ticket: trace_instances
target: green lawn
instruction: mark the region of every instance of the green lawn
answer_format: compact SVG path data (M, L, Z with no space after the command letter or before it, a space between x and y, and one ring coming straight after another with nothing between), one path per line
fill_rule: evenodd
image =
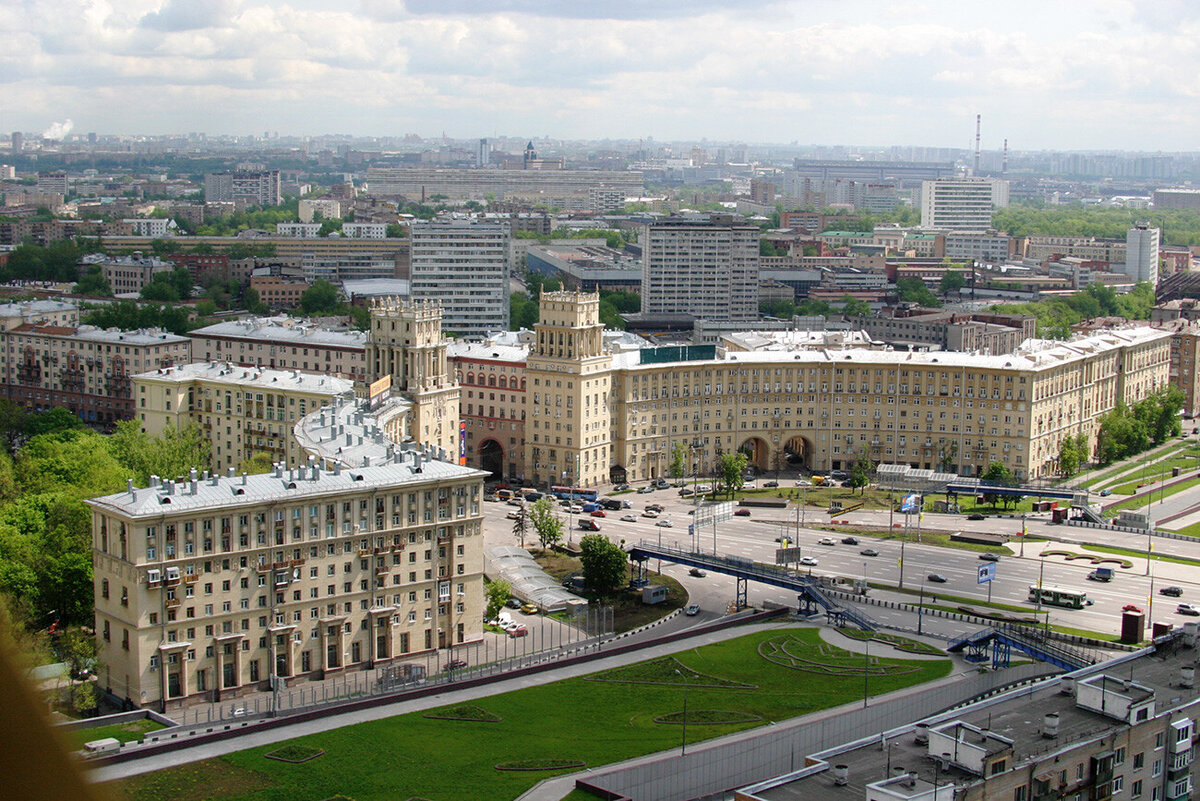
M1161 492L1156 488L1153 492L1145 495L1115 504L1105 509L1105 514L1110 514L1114 516L1117 511L1124 509L1134 510L1143 508L1150 502L1160 500L1196 486L1200 484L1200 478L1191 478L1167 487Z
M108 726L85 729L68 730L64 732L72 745L77 749L82 749L85 743L107 738L115 738L123 742L141 741L143 734L165 728L162 724L148 718L143 718L124 723L113 724Z
M289 764L263 758L285 744L275 744L125 780L117 785L134 801L166 801L170 799L260 799L264 801L318 801L341 793L358 801L389 801L417 796L435 801L458 799L512 799L553 772L496 771L494 765L526 759L578 759L593 767L680 745L681 726L654 722L655 717L681 711L685 692L689 709L737 712L762 718L761 722L688 727L688 741L697 741L842 704L862 697L864 656L822 644L816 628L762 631L674 655L683 670L701 678L651 684L622 681L618 671L609 671L604 681L575 678L481 699L473 703L504 720L500 723L430 719L418 712L299 738L291 742L325 750L323 757L303 764ZM872 695L947 676L951 661L871 659L868 670ZM713 687L713 679L749 684L754 688Z
M1106 468L1098 473L1091 475L1085 481L1079 482L1078 486L1085 488L1099 486L1110 480L1118 474L1134 467L1139 467L1148 460L1165 456L1172 453L1185 451L1196 447L1195 443L1179 440L1173 440L1160 446L1129 458L1119 463Z

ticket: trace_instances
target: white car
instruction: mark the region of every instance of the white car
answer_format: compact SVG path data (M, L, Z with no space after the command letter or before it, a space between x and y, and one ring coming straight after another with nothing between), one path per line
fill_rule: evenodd
M621 516L620 520L627 522L636 522L638 519L636 515L632 514L626 514Z
M836 544L836 540L831 537L824 537L819 540L818 544L823 545L831 546Z
M700 606L697 604L690 604L685 610L685 614L688 616L693 616L697 615L700 611Z
M642 512L641 516L645 518L658 518L658 513L652 510L648 509Z
M668 519L661 519L656 522L656 526L663 527L672 527L673 525L672 521Z
M567 513L572 514L578 514L583 512L583 507L579 505L571 505L566 508Z
M815 557L809 556L804 556L799 560L799 564L807 566L814 566L818 565L818 561Z

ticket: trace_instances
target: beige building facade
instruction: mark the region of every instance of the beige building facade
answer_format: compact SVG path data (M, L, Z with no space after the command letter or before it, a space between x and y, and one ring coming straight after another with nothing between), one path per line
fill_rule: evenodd
M302 451L291 436L292 427L306 415L338 397L352 395L354 382L318 374L237 366L222 362L197 362L139 374L133 377L133 394L136 405L135 412L145 431L158 436L170 425L178 429L197 422L211 445L210 465L215 471L236 468L247 458L257 453L267 453L275 460L294 465L299 463Z
M153 477L149 486L91 500L94 554L96 626L105 668L104 685L138 705L168 709L196 701L220 700L267 689L280 680L287 686L390 663L479 639L483 608L481 508L481 472L438 461L425 461L415 449L367 467L351 467L324 456L305 467L252 476L195 475L178 483Z
M332 325L320 319L301 319L279 316L275 317L256 317L218 323L188 332L193 342L193 358L197 361L226 361L234 364L279 369L289 369L313 372L354 381L368 381L365 352L366 334L347 326Z

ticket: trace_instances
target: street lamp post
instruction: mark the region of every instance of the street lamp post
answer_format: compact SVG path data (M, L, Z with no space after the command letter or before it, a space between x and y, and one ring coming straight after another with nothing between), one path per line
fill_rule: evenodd
M918 609L918 635L922 634L923 624L923 607L924 599L925 579L923 578L921 583L919 604Z
M681 747L681 756L685 756L687 739L686 735L687 717L687 707L688 685L685 681L684 686L682 736ZM693 675L687 678L680 670L676 669L675 673L683 679L693 679L698 678L698 675Z
M865 648L864 653L864 691L863 708L866 709L868 704L869 690L869 672L870 668L869 657L869 647L870 637L867 637L864 641Z

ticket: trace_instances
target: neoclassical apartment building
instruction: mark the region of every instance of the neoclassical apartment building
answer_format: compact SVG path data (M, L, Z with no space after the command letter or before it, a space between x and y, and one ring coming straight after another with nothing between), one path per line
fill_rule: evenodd
M932 469L943 465L963 475L978 475L993 461L1002 462L1023 479L1052 474L1063 437L1084 433L1094 445L1099 417L1121 401L1129 405L1168 382L1171 334L1138 325L1062 341L1030 340L1011 354L834 349L748 351L652 348L613 354L602 348L597 295L568 292L542 294L542 318L523 362L517 349L496 350L493 363L507 362L509 381L525 373L523 462L515 474L539 484L642 480L667 475L673 446L681 441L689 448L688 471L712 472L718 453L743 450L760 471L782 467L787 454L795 454L812 470L844 469L863 453L876 463L897 463ZM489 453L489 469L517 461L511 443L480 431L467 449L468 463L479 466L480 453Z
M291 432L302 451L298 466L277 465L273 472L260 475L195 473L176 481L152 477L150 485L91 500L97 633L105 666L101 682L119 697L165 710L196 701L218 700L395 662L480 639L483 611L482 472L450 463L444 450L397 444L383 434L382 421L361 401L341 401L312 411Z

